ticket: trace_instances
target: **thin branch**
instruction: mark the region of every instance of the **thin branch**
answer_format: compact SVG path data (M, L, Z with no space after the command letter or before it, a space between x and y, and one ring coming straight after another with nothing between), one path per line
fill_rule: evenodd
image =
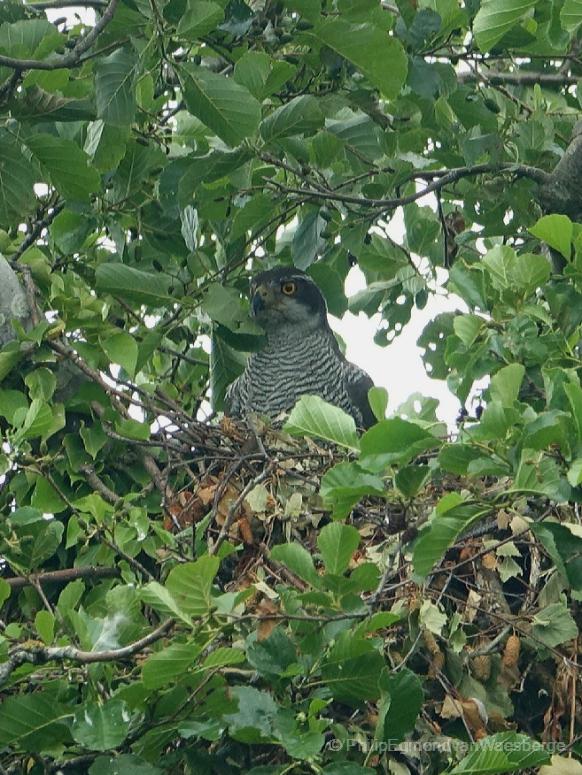
M29 7L40 10L44 10L64 8L75 7L85 7L101 9L106 8L107 4L106 0L44 0L41 2L30 2L25 4Z
M63 584L73 580L86 578L90 579L119 577L120 573L119 568L107 567L85 566L87 567L69 568L61 570L37 574L33 576L21 576L2 578L12 589L19 589L33 584L34 579L43 584L48 583Z
M99 651L84 651L71 646L59 647L51 647L37 646L25 648L21 647L16 648L10 655L7 661L0 666L0 685L4 684L14 670L26 663L41 665L51 661L71 661L81 664L90 664L123 660L140 652L145 648L163 637L174 626L174 619L169 619L146 636L122 648Z
M505 162L478 165L458 168L445 172L439 170L420 173L415 172L412 177L420 179L437 178L423 189L407 196L394 198L377 199L341 194L334 191L321 191L310 189L288 187L273 180L269 181L269 185L282 192L299 195L306 198L338 201L347 204L357 205L368 208L378 208L390 210L412 203L430 193L441 189L464 178L492 172L504 172L531 179L540 184L547 184L550 179L550 175L541 169L527 165Z
M0 66L6 66L17 71L30 70L51 70L74 67L78 64L83 54L87 52L107 25L112 20L120 0L110 0L109 4L105 9L102 16L88 33L80 37L71 51L67 54L45 60L23 59L18 59L0 54Z
M492 71L482 72L477 71L475 72L465 72L456 74L460 83L473 82L481 78L486 81L493 84L509 84L523 86L534 85L538 84L544 86L566 86L577 85L579 77L559 73L527 72L529 71L510 73Z

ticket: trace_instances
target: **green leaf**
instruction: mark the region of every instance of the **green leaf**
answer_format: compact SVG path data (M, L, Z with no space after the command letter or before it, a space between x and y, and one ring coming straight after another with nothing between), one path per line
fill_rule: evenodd
M245 652L241 649L236 648L220 647L209 653L204 660L202 667L205 669L214 669L225 666L235 665L245 661Z
M525 375L525 369L522 364L514 363L500 369L492 378L489 389L492 399L498 401L501 406L505 408L511 408L518 397L521 384Z
M402 671L386 676L381 683L382 690L387 692L389 697L389 703L384 715L382 741L394 744L401 742L407 733L413 730L417 718L420 712L424 698L421 681L417 675L405 667Z
M39 636L47 646L53 642L54 636L55 617L53 613L45 610L41 610L36 613L35 618L35 628Z
M201 651L201 647L193 641L187 641L183 643L171 643L147 658L142 667L142 680L147 689L158 689L184 676L197 661Z
M477 448L467 444L457 443L453 443L445 446L439 451L438 461L441 468L447 472L459 475L466 475L470 464L482 456L483 452Z
M100 175L89 163L89 157L77 144L70 140L47 134L35 134L27 138L26 143L49 177L51 182L63 197L69 200L88 202L91 194L100 189Z
M311 95L303 95L293 99L277 109L261 122L260 131L262 138L268 143L283 137L305 134L311 134L324 125L324 116L316 98Z
M388 405L388 393L386 388L373 386L368 392L368 400L371 408L376 420L381 421L385 419L385 417Z
M247 89L231 79L204 69L192 65L180 67L179 73L187 109L225 142L231 146L236 146L256 131L261 117L260 105Z
M564 391L566 394L570 403L574 420L575 427L577 434L578 441L582 441L582 389L579 384L571 383L566 383L564 386Z
M569 261L571 254L571 246L573 234L573 225L570 219L566 215L558 214L542 216L529 230L532 234L545 242L551 247L559 251Z
M486 324L483 318L477 315L471 314L455 316L453 323L453 327L456 334L466 347L470 347L475 341Z
M550 752L544 749L542 744L524 735L511 732L504 732L488 736L478 743L472 745L470 751L454 769L450 771L450 775L492 775L499 773L515 773L549 763L551 756Z
M131 125L135 115L136 103L136 85L138 60L130 49L121 47L108 56L101 59L96 63L95 86L95 94L97 110L97 116L109 124L119 126Z
M530 253L517 255L513 249L507 246L496 246L487 253L482 263L489 274L495 287L512 295L518 295L526 297L531 295L550 278L550 264L544 256Z
M429 478L430 478L431 470L428 466L414 465L401 468L396 475L395 480L396 485L400 491L405 497L410 498L415 497Z
M17 21L0 25L0 53L17 58L25 58L42 59L60 47L64 41L64 37L47 18L37 18Z
M181 18L177 28L178 35L192 41L205 36L216 28L221 23L224 18L224 10L216 2L206 2L202 0L188 0L187 7Z
M182 610L194 617L201 617L208 613L213 606L211 590L213 581L219 566L219 559L211 556L203 556L195 562L191 562L176 566L170 572L166 581L166 587Z
M0 416L5 418L10 424L15 425L15 416L19 417L22 411L27 412L29 404L27 399L23 392L15 390L6 390L0 389Z
M33 186L36 181L33 167L23 154L20 143L10 134L2 129L0 133L0 226L17 226L29 213L33 212L35 205L35 196Z
M340 18L329 18L319 24L305 36L316 40L350 62L364 74L372 85L376 86L384 96L390 99L397 96L406 79L407 71L407 57L400 42L378 28L370 24L352 25Z
M162 306L172 300L168 294L169 278L162 274L155 274L136 269L120 263L102 263L96 269L96 289L104 293L109 293L131 302L139 302L155 306Z
M284 426L284 430L293 435L312 436L326 440L353 451L357 451L359 447L355 422L353 418L341 409L328 403L318 396L312 395L307 395L301 397L291 412L289 417Z
M186 611L180 608L170 591L158 582L154 581L147 584L141 591L141 596L145 603L159 612L179 619L188 625L192 624L191 618Z
M482 52L486 53L530 11L537 4L538 0L483 0L473 24L473 33Z
M105 337L100 337L100 343L105 353L112 363L122 366L129 375L133 377L135 373L138 355L138 346L133 336L125 332L119 332L110 334Z
M61 512L67 508L67 505L47 479L39 476L36 481L35 488L31 500L32 507L44 513L51 513L53 514Z
M338 464L325 473L321 480L320 487L320 494L326 506L332 509L334 519L343 519L349 514L353 507L357 503L365 496L370 495L383 496L385 491L382 479L364 470L356 463L345 462Z
M312 557L300 544L294 543L276 545L271 552L272 559L285 565L294 573L302 579L313 586L318 587L320 582L320 578L315 570Z
M12 697L5 697L0 707L0 745L4 748L9 746L17 750L35 752L44 748L69 739L68 722L73 714L71 710L57 702L53 694L41 691Z
M366 432L360 439L361 457L360 462L361 466L375 472L380 472L393 463L405 463L418 454L439 444L436 438L418 425L399 418L392 418L378 423Z
M96 703L88 703L78 708L71 728L71 732L75 741L87 749L95 751L104 751L115 748L123 743L129 730L130 716L129 709L125 702L117 699L110 699L101 704Z
M575 621L571 614L565 601L552 604L537 612L532 619L532 623L531 634L545 645L551 648L555 647L565 642L572 640L578 636L578 629Z
M116 420L115 424L115 428L118 433L128 439L131 439L139 441L147 441L150 436L150 425L131 418L121 418Z
M478 519L485 516L489 511L476 504L463 503L459 495L444 497L437 507L435 516L422 531L414 546L413 563L416 572L422 576L428 575L433 568L442 558L447 550L464 531Z
M321 673L322 679L329 689L336 701L344 702L350 705L359 705L361 701L377 699L380 694L379 679L385 664L384 659L368 639L354 637L351 632L343 632L337 640L322 663Z
M357 529L350 525L344 525L336 522L327 525L322 528L317 541L327 572L336 575L342 575L347 569L350 561L360 542L360 537Z
M569 32L574 32L582 23L582 0L565 0L560 12L560 20L563 28Z
M549 522L536 522L531 525L531 529L537 539L541 542L564 579L572 589L582 593L582 537L574 532L576 528L572 525Z

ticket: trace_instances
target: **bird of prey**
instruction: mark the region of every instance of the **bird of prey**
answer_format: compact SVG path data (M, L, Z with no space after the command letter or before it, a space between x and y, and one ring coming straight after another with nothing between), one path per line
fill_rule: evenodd
M243 417L253 413L274 418L284 412L289 412L302 395L316 395L350 413L359 428L367 428L376 422L368 401L368 390L374 385L369 375L344 357L328 323L326 303L320 290L308 275L293 267L282 267L263 272L254 277L250 285L252 318L265 330L266 342L261 351L251 354L244 371L228 388L225 399L225 413L234 417Z

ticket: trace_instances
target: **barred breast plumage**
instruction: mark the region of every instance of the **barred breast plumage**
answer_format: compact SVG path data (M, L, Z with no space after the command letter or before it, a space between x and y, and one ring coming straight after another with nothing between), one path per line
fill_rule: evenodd
M251 412L272 417L290 411L300 396L307 394L317 395L351 414L359 427L368 427L375 421L368 402L367 391L373 384L367 373L345 359L329 326L324 298L315 284L308 275L294 268L282 268L261 273L251 282L252 314L265 331L266 341L264 348L250 356L245 371L228 389L225 404L227 415L243 417Z

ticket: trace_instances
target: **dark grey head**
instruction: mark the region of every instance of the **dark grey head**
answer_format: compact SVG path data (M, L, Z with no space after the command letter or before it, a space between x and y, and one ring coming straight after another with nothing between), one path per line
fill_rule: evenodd
M251 300L251 313L261 327L265 329L267 334L284 326L287 330L291 327L306 333L322 326L328 328L326 303L320 290L310 277L302 271L293 267L281 267L260 273L252 279L250 288Z

